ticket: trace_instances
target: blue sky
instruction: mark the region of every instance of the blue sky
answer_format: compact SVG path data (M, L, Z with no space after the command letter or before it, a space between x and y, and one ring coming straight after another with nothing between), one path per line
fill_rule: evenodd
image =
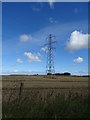
M88 36L88 3L55 3L49 4L48 2L46 3L26 3L21 2L19 3L3 3L2 10L2 41L2 46L3 74L32 74L34 73L45 74L46 68L46 54L45 50L44 45L47 41L46 38L47 38L49 34L55 35L57 40L56 49L54 53L54 57L55 69L56 72L70 72L73 74L77 74L81 75L84 74L88 74Z

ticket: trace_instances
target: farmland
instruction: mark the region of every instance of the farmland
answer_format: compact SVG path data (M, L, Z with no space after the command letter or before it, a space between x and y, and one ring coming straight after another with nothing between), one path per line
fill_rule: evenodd
M61 118L69 118L76 117L83 118L87 117L88 112L87 108L88 104L88 77L84 77L64 76L56 76L30 75L26 75L22 76L16 75L18 76L3 76L2 79L2 88L3 110L3 118L23 118L21 117L26 118L55 118L55 119L60 117ZM22 82L23 84L23 85L21 93L20 92L20 86Z

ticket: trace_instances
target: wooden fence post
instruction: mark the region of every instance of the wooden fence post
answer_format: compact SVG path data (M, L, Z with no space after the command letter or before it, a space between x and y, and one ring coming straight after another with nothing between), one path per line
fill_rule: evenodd
M22 94L24 83L21 82L20 86L19 95L19 103L20 103L22 96Z

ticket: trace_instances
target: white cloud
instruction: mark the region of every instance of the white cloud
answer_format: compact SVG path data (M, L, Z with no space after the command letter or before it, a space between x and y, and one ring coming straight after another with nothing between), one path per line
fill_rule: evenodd
M80 63L84 61L83 58L79 57L75 59L74 58L73 62Z
M36 47L40 47L44 45L46 42L47 44L47 38L50 33L51 33L51 34L56 36L56 40L58 41L58 45L63 46L65 46L66 43L65 42L70 35L72 31L76 29L77 28L80 30L82 26L82 30L86 30L84 31L88 30L86 22L81 22L83 21L78 22L68 23L63 24L59 23L59 20L57 24L50 24L50 26L46 26L46 27L40 29L32 34L32 40L29 42L31 43L26 45L28 46L24 46L30 48L31 47L32 49L32 45L34 50ZM84 25L84 26L81 25L85 24ZM49 22L49 17L48 20ZM55 39L54 37L53 39Z
M45 44L47 41L46 40L49 34L50 33L56 36L56 38L58 42L58 44L60 40L60 45L63 44L64 46L65 42L65 41L74 29L79 28L77 29L81 29L82 26L82 30L83 29L87 30L88 28L87 29L87 24L84 22L80 22L82 21L78 22L70 23L60 24L59 22L56 24L51 24L51 25L44 28L42 28L38 31L35 32L33 36L33 40L32 43L33 41L37 43L36 46L37 44L40 45ZM85 24L84 25L84 26L81 25Z
M90 49L90 34L88 34L88 46Z
M1 71L0 69L0 75L25 75L23 74L27 75L40 74L45 74L45 72L44 71L40 71L36 70L38 71L26 70L20 70L14 69L16 70L12 69L14 70L5 70Z
M26 42L30 40L32 40L32 36L31 35L23 34L24 35L20 35L20 41L22 42Z
M48 48L46 47L42 47L41 50L42 51L47 53L48 52Z
M14 67L16 66L16 64L12 64L9 66Z
M23 61L19 58L18 57L16 61L21 64L23 64Z
M38 51L37 55L41 57L41 55Z
M3 75L7 75L10 74L8 75L15 74L29 74L33 71L29 70L20 70L14 69L16 70L3 70L2 73Z
M88 75L88 70L83 70L85 71L82 70L80 71L76 71L72 74L77 75Z
M88 48L88 34L84 34L80 32L75 30L75 31L71 33L70 39L66 45L67 49L71 51L72 52L76 50L87 48Z
M48 0L49 4L51 9L54 9L54 0Z
M57 23L56 19L55 21L51 16L49 19L50 23Z
M14 70L11 72L17 73L20 71L18 70Z
M25 52L24 55L28 57L28 62L33 62L31 61L37 62L41 62L40 57L39 59L40 55L39 57L40 53L39 55L37 54L38 55L33 54L30 52Z
M47 2L49 0L2 0L2 2ZM65 0L55 0L55 2L89 2L89 0L67 0L69 1Z

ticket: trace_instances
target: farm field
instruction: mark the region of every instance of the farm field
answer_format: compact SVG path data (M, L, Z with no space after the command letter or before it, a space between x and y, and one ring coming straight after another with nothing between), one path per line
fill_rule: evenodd
M84 77L64 76L56 76L30 75L27 75L23 76L3 76L2 79L2 90L3 110L3 118L10 118L8 117L15 118L38 118L38 119L43 117L44 119L45 117L48 118L71 118L73 117L86 118L88 113L87 110L88 102L88 77ZM20 88L21 83L23 83L23 85L21 89Z
M17 87L17 89L22 81L24 84L24 88L33 88L31 87L35 88L39 88L37 87L44 88L87 88L88 86L88 77L69 77L65 76L67 77L63 76L50 76L52 77L46 76L35 76L31 75L33 76L4 76L2 77L3 81L3 88L11 88L15 87L12 85L16 85Z

